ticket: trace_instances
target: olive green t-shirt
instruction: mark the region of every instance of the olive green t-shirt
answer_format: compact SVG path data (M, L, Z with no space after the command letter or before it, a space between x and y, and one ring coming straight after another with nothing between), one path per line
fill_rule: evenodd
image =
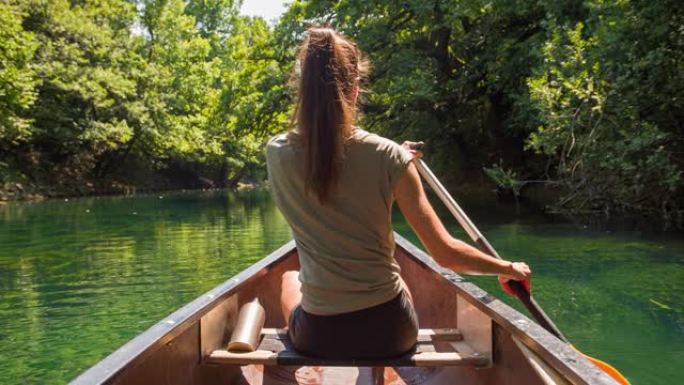
M394 258L395 245L391 223L391 212L393 201L393 185L412 159L412 155L392 140L355 128L348 144L338 182L325 203L321 203L313 192L307 192L305 188L305 151L296 132L278 135L268 142L266 153L268 176L275 202L291 227L299 255L303 310L313 314L328 315L349 312L374 306L390 300L400 293L399 267Z

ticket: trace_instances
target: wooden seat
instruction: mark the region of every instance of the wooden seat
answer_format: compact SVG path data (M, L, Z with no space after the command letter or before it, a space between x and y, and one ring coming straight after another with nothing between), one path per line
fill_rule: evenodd
M476 352L463 340L463 336L458 329L420 329L418 337L418 343L415 352L401 356L383 359L329 359L312 357L303 355L294 350L286 331L279 329L263 328L261 342L257 350L253 352L231 352L224 349L215 350L205 358L205 363L214 364L247 365L253 364L262 365L304 366L332 366L353 367L368 366L372 367L387 366L401 367L412 366L468 366L483 367L490 366L491 362L489 355Z

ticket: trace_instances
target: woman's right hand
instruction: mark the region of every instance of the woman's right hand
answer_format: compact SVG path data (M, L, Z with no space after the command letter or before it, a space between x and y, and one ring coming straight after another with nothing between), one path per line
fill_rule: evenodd
M517 280L519 281L523 281L529 278L531 274L531 270L528 265L524 262L511 262L507 268L506 271L501 274L504 278Z
M508 294L512 296L516 296L514 290L509 286L508 281L513 280L520 281L530 294L531 292L531 284L530 280L531 274L531 270L527 264L523 262L511 262L507 267L503 273L498 276L498 278L501 288Z

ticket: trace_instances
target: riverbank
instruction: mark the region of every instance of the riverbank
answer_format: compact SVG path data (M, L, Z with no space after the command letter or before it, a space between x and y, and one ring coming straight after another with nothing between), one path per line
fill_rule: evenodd
M31 184L27 185L20 183L5 183L0 190L0 204L14 201L37 202L52 199L66 199L90 197L113 196L126 196L151 193L186 190L182 188L171 188L159 187L155 188L145 187L140 188L135 186L127 185L113 185L108 188L98 188L88 185L82 187L74 190L58 190L41 188ZM208 188L190 188L187 190L205 190Z
M112 196L121 195L126 196L150 193L186 190L214 190L227 189L236 190L244 188L257 187L263 184L262 172L246 167L229 175L227 171L196 164L169 161L163 166L154 167L149 163L134 159L119 166L106 176L97 176L93 173L77 172L70 169L56 168L50 172L42 168L38 168L28 171L18 171L0 173L0 203L14 201L41 201L49 199L58 199L82 197Z
M201 187L189 188L138 188L134 186L129 186L123 185L119 188L115 188L107 190L100 190L94 189L82 194L73 194L62 192L49 191L38 189L32 186L24 187L21 183L10 184L6 183L0 190L0 205L12 202L39 202L51 199L66 199L87 198L117 196L131 196L158 193L188 192L197 191L207 192L216 191L242 191L262 188L268 184L265 182L238 182L234 188Z

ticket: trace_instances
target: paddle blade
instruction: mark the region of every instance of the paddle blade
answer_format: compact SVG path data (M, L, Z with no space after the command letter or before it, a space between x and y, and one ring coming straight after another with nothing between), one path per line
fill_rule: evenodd
M609 364L603 361L593 357L587 355L583 353L578 350L573 346L574 349L581 354L605 373L610 376L619 383L623 385L630 385L630 383L616 368Z

